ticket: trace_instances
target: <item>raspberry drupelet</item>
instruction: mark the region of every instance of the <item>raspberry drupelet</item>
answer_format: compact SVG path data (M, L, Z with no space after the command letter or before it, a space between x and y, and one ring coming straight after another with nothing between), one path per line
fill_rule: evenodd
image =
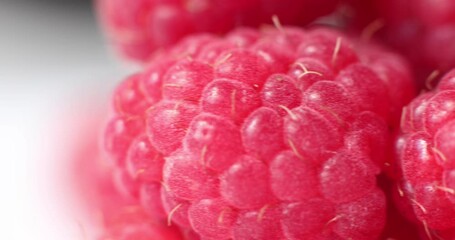
M284 24L305 25L320 17L331 13L337 6L338 0L231 0L227 1L211 0L96 0L97 6L101 22L107 34L108 38L124 57L141 62L147 61L157 49L170 47L185 36L196 33L209 32L215 34L222 34L240 26L246 26L257 27L266 23L270 23L273 15L277 15Z
M155 57L145 71L131 76L119 85L113 96L114 113L106 128L105 137L105 148L116 168L116 186L126 195L139 200L150 218L178 226L182 232L193 231L202 239L343 239L370 240L379 238L386 221L386 202L383 190L376 184L376 176L389 168L392 142L390 131L398 125L402 107L408 103L415 93L407 64L398 56L378 46L360 41L328 28L316 28L308 30L281 27L278 23L277 28L266 28L260 31L249 29L238 29L222 37L206 34L192 36L183 40L173 48Z
M401 132L398 137L396 143L397 154L401 168L401 177L396 189L396 198L403 213L409 218L422 226L423 235L431 239L455 239L455 127L455 71L454 69L441 78L439 85L433 90L422 94L412 101L403 112L401 127Z

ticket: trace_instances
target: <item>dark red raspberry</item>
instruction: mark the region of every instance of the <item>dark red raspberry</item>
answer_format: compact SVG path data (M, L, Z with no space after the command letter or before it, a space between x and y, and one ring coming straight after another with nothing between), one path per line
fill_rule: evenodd
M192 229L203 239L377 239L381 234L386 220L386 202L384 193L376 184L376 176L382 171L389 171L391 143L389 128L393 129L399 122L400 109L412 99L414 92L406 63L399 57L377 46L367 45L333 30L318 27L307 31L278 26L258 31L243 29L230 33L224 38L208 35L193 36L182 41L174 48L156 57L147 70L129 78L119 86L114 95L114 112L105 134L106 149L120 174L116 181L118 189L133 198L139 198L144 208L155 221L167 221L184 229Z
M436 239L441 233L455 232L455 110L455 88L453 84L455 69L442 78L439 86L431 92L424 93L408 105L403 112L401 133L397 141L397 147L402 173L399 186L396 190L399 194L398 200L402 202L400 206L407 216L413 220L419 222L427 235Z
M431 74L438 73L442 75L455 66L455 27L455 1L451 0L441 0L437 1L425 0L374 0L370 1L356 0L344 0L350 6L350 10L346 15L349 20L348 24L351 28L360 29L366 37L376 36L402 53L411 60L419 81L420 87L424 88L426 84L436 84L435 82L431 83L426 83L427 79ZM438 50L443 48L443 52Z
M207 32L216 34L225 33L239 26L259 26L263 24L271 23L273 14L278 16L283 23L301 25L306 24L321 16L331 13L336 7L338 0L245 0L220 1L213 0L97 0L99 14L110 40L125 57L142 62L147 61L155 50L171 46L188 34Z

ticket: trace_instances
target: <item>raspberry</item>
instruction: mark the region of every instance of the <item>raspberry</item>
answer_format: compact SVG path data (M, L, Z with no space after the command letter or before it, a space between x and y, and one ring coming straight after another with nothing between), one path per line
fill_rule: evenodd
M406 63L400 57L377 46L363 43L336 31L324 28L305 30L279 27L260 30L242 29L229 33L225 38L204 34L185 39L175 47L157 56L147 69L135 76L137 83L130 85L122 83L114 94L114 113L111 121L123 123L133 121L138 124L121 124L122 128L111 127L111 122L106 129L106 150L114 161L116 170L130 175L117 184L129 198L139 200L150 219L176 225L183 231L191 230L203 239L375 239L381 235L386 219L386 202L384 193L377 184L376 176L392 164L388 159L392 144L389 129L394 129L399 122L400 110L414 94ZM134 94L126 98L124 93L130 90ZM147 103L147 109L140 112L135 111L142 108ZM115 107L130 106L131 110ZM351 188L352 184L358 186L354 192Z
M430 238L438 236L442 232L455 231L455 200L454 196L455 188L455 163L455 134L455 89L452 84L453 80L453 71L442 77L439 87L417 98L405 108L403 114L401 131L397 145L398 152L401 169L401 177L398 190L400 194L399 200L407 203L407 216L420 224Z
M442 75L455 66L455 48L453 44L455 40L455 2L451 0L430 1L426 0L375 0L371 1L345 0L350 6L353 13L349 15L348 19L352 20L347 24L352 28L361 29L369 37L373 34L403 54L411 60L421 88L428 87L427 85L435 85L435 82L429 83L427 78L436 72ZM444 49L444 51L436 51L436 49ZM419 52L414 50L419 48Z
M102 23L111 41L125 57L136 61L145 62L151 57L153 52L157 49L170 47L184 37L193 33L209 32L218 34L225 33L238 26L259 26L266 23L270 23L273 15L278 16L283 23L301 25L309 23L318 17L331 13L336 7L338 0L303 0L299 1L287 0L273 0L221 1L209 0L203 1L163 0L97 0L98 11Z

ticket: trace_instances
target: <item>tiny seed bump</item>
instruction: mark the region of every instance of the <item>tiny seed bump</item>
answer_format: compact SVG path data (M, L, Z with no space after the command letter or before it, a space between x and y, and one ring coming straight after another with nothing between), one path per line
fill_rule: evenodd
M279 107L286 111L286 112L291 118L291 119L295 121L298 120L297 116L287 107L283 105L278 105L278 107Z
M299 79L309 74L313 74L315 75L322 76L322 74L318 72L314 71L307 71L309 70L305 71L298 76L298 80Z
M233 90L232 94L231 92L231 114L234 118L236 111L235 103L236 97L236 90Z
M344 121L340 118L338 114L331 110L331 109L324 106L320 105L320 108L325 111L326 111L333 116L334 116L337 121L340 125L343 125Z
M174 106L173 110L178 110L178 109L182 103L181 101L177 101Z
M150 112L152 112L155 108L156 110L156 105L154 105L150 107L146 110L146 114L150 114Z
M306 67L303 63L299 62L295 63L292 65L295 66L299 67L305 72L307 72L308 71Z
M432 151L437 155L445 162L449 161L448 160L444 153L440 151L440 150L435 147L432 147Z
M204 145L204 146L201 151L201 157L200 161L202 165L202 166L206 166L205 158L207 151L207 145Z
M172 218L175 213L182 205L183 204L179 204L173 208L169 213L167 220L167 225L170 226L172 225Z
M440 73L440 71L438 70L433 70L429 75L426 80L425 83L426 88L429 90L433 89L434 86L433 85L434 80L435 80Z
M331 223L335 222L339 219L342 218L342 215L338 215L328 221L325 225L324 228L328 227Z
M295 66L300 67L303 72L304 73L301 73L298 77L299 80L301 78L308 74L312 74L320 76L324 75L323 74L315 71L309 71L303 63L298 62L298 63L293 64L293 66Z
M153 100L151 96L148 96L146 89L143 83L142 84L142 80L139 84L139 91L143 97L144 97L149 101L147 102L152 102Z
M166 192L169 192L170 190L169 186L165 183L163 182L165 181L160 181L161 186L162 185Z
M427 212L426 208L414 199L411 199L411 201L415 204L421 209L424 214L428 213Z
M262 221L266 211L269 207L269 205L267 205L263 206L260 210L257 218L257 222L261 222Z
M288 142L291 148L291 149L298 158L303 160L303 158L297 150L293 142L291 142L293 141L289 139Z
M224 220L224 216L227 210L226 209L222 211L219 216L217 221L219 226L221 224L222 224Z
M400 197L404 197L404 193L400 187L398 187L398 190Z
M272 17L272 21L274 25L278 30L283 31L283 27L277 15L273 15Z
M215 67L219 65L224 63L225 62L230 58L231 58L232 54L233 53L227 53L225 56L214 64Z
M141 175L145 173L145 169L144 168L140 168L142 169L137 170L134 177L136 178L134 179L138 179Z
M361 34L361 39L366 42L370 40L375 33L385 26L385 23L383 19L376 19L365 27Z
M433 240L433 238L427 223L425 222L427 221L422 221L422 223L424 227L426 233L430 240Z
M442 186L436 186L436 189L449 193L453 195L455 195L455 190L451 188Z
M400 128L403 129L404 129L405 122L406 118L407 107L405 107L407 106L403 107L401 116L400 121Z
M410 122L409 120L411 127L411 129L415 130L413 129L415 129L414 122L414 114L412 106L409 111L410 111L409 116Z
M336 41L336 42L332 58L332 65L334 65L338 56L340 50L342 38L340 37L338 37Z

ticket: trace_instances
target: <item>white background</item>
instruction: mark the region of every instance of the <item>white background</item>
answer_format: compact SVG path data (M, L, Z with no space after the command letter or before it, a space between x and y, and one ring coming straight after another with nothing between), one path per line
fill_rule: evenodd
M0 0L0 180L0 235L2 239L35 240L70 240L83 238L76 218L67 209L67 202L61 198L62 193L59 187L59 169L67 159L57 157L62 154L55 131L61 123L65 113L79 101L87 101L89 95L97 95L100 100L110 91L113 85L125 75L126 70L107 52L105 44L87 4L83 7L69 4L58 6L51 2L15 0Z

